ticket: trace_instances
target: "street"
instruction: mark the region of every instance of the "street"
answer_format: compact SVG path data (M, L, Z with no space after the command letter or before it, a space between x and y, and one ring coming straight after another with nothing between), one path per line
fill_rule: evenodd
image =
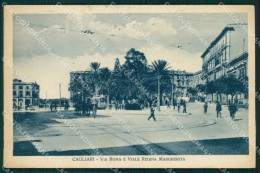
M76 115L74 111L62 111L58 113L48 111L36 112L14 113L14 121L21 126L23 131L25 131L34 139L30 141L14 126L14 155L42 155L47 152L50 155L149 155L153 154L158 155L202 155L205 153L193 142L192 142L172 120L178 121L199 143L213 155L225 155L248 154L248 145L244 139L222 118L216 118L215 104L209 104L208 112L207 116L203 114L203 103L196 102L194 103L187 103L187 113L178 113L177 110L168 109L164 106L161 107L161 111L155 111L156 122L153 119L147 120L150 114L149 110L136 111L118 110L98 110L96 119L80 115ZM248 110L240 108L237 113L235 123L239 129L243 131L248 135ZM222 106L223 114L229 114L226 106Z

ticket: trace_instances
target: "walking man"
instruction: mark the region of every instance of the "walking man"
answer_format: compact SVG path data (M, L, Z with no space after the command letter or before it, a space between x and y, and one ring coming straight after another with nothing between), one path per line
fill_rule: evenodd
M180 111L180 103L177 104L178 114Z
M221 118L221 113L222 109L221 105L218 101L216 105L217 119L220 115Z
M148 122L150 118L153 118L155 122L156 120L154 113L154 109L152 105L150 108L150 110L151 114L148 119Z
M70 109L68 108L70 107L68 102L66 102L64 108L66 110Z
M204 109L204 114L206 114L207 113L208 105L206 101L203 107Z
M93 107L93 117L96 118L96 114L97 110L96 104L94 104Z
M237 111L237 106L235 104L230 102L229 105L229 109L231 118L234 120L235 119L235 115Z
M186 110L186 102L187 101L183 100L183 113L187 113Z
M173 109L175 109L176 105L176 101L174 99L173 101Z
M51 101L50 107L51 113L53 109L53 103Z
M57 103L55 101L54 106L54 111L58 112L57 111Z
M170 108L170 102L168 100L167 107L168 108Z
M167 108L170 108L170 102L168 98L166 98L166 102Z

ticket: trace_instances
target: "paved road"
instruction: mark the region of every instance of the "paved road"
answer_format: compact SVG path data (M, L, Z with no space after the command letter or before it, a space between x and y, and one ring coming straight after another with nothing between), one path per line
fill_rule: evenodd
M195 139L212 153L219 154L248 154L248 146L244 139L238 138L240 137L223 118L216 118L215 113L215 105L209 106L209 114L205 115L202 114L202 103L189 103L187 107L188 114L177 113L177 111L163 107L161 111L156 111L155 114L157 119L156 123L152 120L148 121L149 110L141 111L108 111L106 110L98 111L98 117L95 119L91 117L75 116L73 112L61 112L64 118L52 112L24 113L17 113L13 115L15 119L34 140L29 142L14 126L14 155L40 155L40 151L47 152L51 155L96 155L100 154L105 155L149 155L153 154L168 155L195 154L203 154L203 151L198 148L198 146L191 142L189 137L183 133L185 128L185 132ZM237 121L234 122L240 130L244 131L247 136L248 130L248 114L245 109L241 109L237 114ZM228 113L225 107L223 113ZM178 125L182 125L184 129L180 128Z

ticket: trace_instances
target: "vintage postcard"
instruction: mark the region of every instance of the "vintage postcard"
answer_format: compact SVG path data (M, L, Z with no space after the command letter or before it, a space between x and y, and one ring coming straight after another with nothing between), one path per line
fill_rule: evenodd
M254 6L239 6L220 4L216 5L186 6L175 6L168 3L161 5L120 6L114 3L108 5L90 6L68 6L57 2L57 5L45 6L14 5L2 4L4 8L4 99L4 167L11 168L110 168L163 168L171 172L170 168L232 168L255 168L256 139L255 120L255 99L259 97L255 91L255 43L259 43L255 35Z

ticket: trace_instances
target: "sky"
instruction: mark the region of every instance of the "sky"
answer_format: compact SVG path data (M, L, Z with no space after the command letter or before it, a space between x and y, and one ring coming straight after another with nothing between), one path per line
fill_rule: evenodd
M174 70L184 70L188 72L195 72L201 70L202 66L201 54L208 48L193 34L182 23L175 14L161 13L163 14L125 14L129 20L125 20L124 16L117 14L77 14L73 15L59 14L21 14L13 16L13 50L14 66L21 71L20 75L14 74L14 78L22 79L23 77L33 82L37 82L40 86L40 98L59 98L59 85L61 82L61 93L62 97L70 98L68 89L70 76L69 75L70 71L83 70L88 70L90 62L100 62L102 67L107 67L113 70L115 58L119 58L121 64L124 63L124 57L129 49L133 48L144 53L149 65L153 61L159 59L167 60ZM189 23L201 36L206 42L210 43L217 37L227 24L235 23L227 14L213 13L209 14L197 13L195 14L182 14L184 23ZM241 14L239 13L235 15L243 23L247 23L247 14ZM25 20L33 30L32 32L21 25L21 20ZM84 30L90 30L93 34L86 34L82 32L80 26L83 26ZM39 41L39 39L43 40L48 46L43 46ZM156 46L156 48L151 46L151 40ZM140 33L144 33L145 37L140 36ZM31 33L37 33L37 37ZM144 40L149 38L150 42Z

